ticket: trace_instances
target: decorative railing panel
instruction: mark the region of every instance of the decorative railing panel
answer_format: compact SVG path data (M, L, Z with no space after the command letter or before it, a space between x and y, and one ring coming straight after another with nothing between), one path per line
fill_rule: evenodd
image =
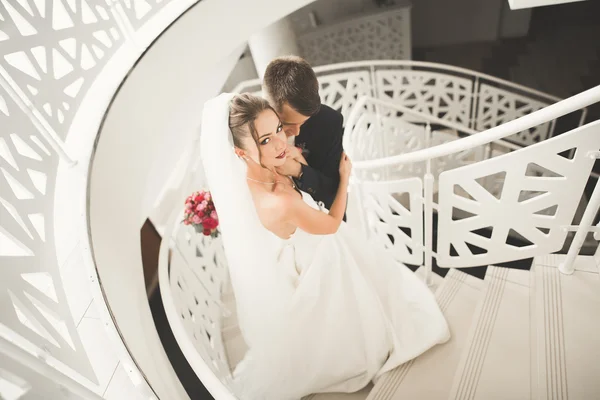
M375 61L351 62L314 67L321 86L321 98L324 103L341 112L347 121L349 110L361 94L373 96L458 125L463 129L473 129L480 131L497 126L552 104L561 99L506 81L466 69L440 64L411 61ZM527 146L563 132L555 132L556 119L510 136L505 140L520 146ZM253 80L240 83L233 92L248 92L260 94L260 80ZM576 111L580 125L584 120L586 109ZM410 122L415 122L409 114L402 117ZM577 127L566 124L565 131Z
M214 239L195 232L190 226L183 226L177 230L175 240L177 248L188 265L209 294L215 299L219 299L223 291L223 286L227 278L227 266L221 241L219 238Z
M371 182L361 185L362 196L362 206L365 211L369 233L369 237L377 242L391 254L397 262L419 265L423 264L423 223L422 182L420 178L411 178L409 179L375 183Z
M395 60L411 59L411 40L410 7L404 7L395 9L389 9L368 15L363 15L323 27L299 36L298 44L303 56L314 66L345 62L350 62L360 60Z
M375 72L377 91L377 98L389 101L444 120L461 124L469 128L471 98L473 89L473 80L436 72L403 70L379 70Z
M600 101L600 86L518 119L484 132L478 132L395 103L368 97L359 99L345 126L344 147L354 162L353 183L361 205L360 212L350 218L360 217L367 232L377 236L382 230L378 225L389 216L373 216L373 210L382 206L370 200L370 191L377 190L379 196L398 198L391 186L406 179L419 179L422 185L409 195L422 202L425 264L429 271L435 256L440 267L469 267L516 260L545 254L563 249L569 231L577 230L579 237L585 236L576 224L584 224L583 232L588 226L573 217L582 212L591 222L594 211L594 197L600 190L598 185L589 199L583 199L586 185L597 182L598 176L592 170L595 161L600 155L600 122L591 123L524 148L503 140L525 130L531 131L563 115L567 115ZM386 249L398 246L396 254L399 261L412 264L412 254L406 254L406 243L390 238L388 242L380 241ZM433 245L435 213L438 217L438 240L437 250Z
M339 111L346 118L359 97L371 94L370 76L369 71L353 71L351 72L324 75L319 77L319 83L320 87L319 92L322 102Z
M177 310L177 316L183 325L186 333L200 356L216 376L225 380L230 375L230 371L225 352L221 330L222 328L223 310L220 304L220 296L211 294L206 288L205 279L201 280L199 276L201 268L206 265L203 261L197 264L195 255L190 259L184 257L178 250L174 249L171 254L169 273L169 283L173 302ZM222 246L219 241L211 246Z
M65 139L72 120L85 94L93 81L109 60L124 42L124 35L111 9L104 0L84 0L76 2L64 0L42 1L27 0L16 2L0 2L0 16L3 21L0 27L0 37L4 32L5 40L0 40L0 75L9 81L15 90L30 100L49 125L47 129L52 129L60 138Z
M475 121L475 130L485 130L502 124L526 115L549 105L520 94L486 84L481 84L479 88L479 97L477 117ZM548 138L550 131L551 123L546 123L530 129L526 131L520 132L507 139L526 146L539 142Z
M124 12L124 15L127 21L133 29L137 31L140 28L151 18L159 12L169 3L169 0L113 0L121 6Z
M8 338L17 345L33 348L40 357L48 357L71 377L102 393L106 388L99 383L100 375L111 375L114 365L90 365L91 358L84 348L106 333L96 333L98 337L81 339L76 325L81 317L72 305L79 299L67 298L69 285L61 280L66 254L57 259L56 243L61 239L69 242L60 249L84 249L84 263L77 268L89 268L89 279L94 282L93 259L87 248L87 238L54 238L62 215L55 215L56 178L60 159L69 164L76 159L80 166L88 164L87 154L66 154L65 143L75 118L98 78L116 83L125 76L114 76L116 64L128 68L160 32L195 1L191 0L130 0L21 0L16 1L0 1L0 134L0 253L1 277L0 282L1 338ZM32 379L32 396L40 390L52 398L66 397L46 388L43 376L15 368L13 372L23 371L23 380ZM106 328L129 371L135 370L114 325L106 322ZM86 226L85 215L67 215L83 233ZM152 398L152 390L141 380L135 384L145 398ZM72 175L84 181L72 186L85 188L85 177L71 169ZM99 313L109 322L110 317L103 304L97 304ZM95 285L92 291L101 299L101 289ZM158 16L168 4L169 13ZM83 193L77 192L70 195L83 198ZM85 301L90 302L92 297L88 291ZM109 65L113 75L107 78Z
M0 91L0 150L0 253L2 277L0 281L0 307L3 316L0 323L15 334L53 356L57 360L92 381L97 381L79 337L67 301L56 259L53 231L54 223L54 186L58 157L30 120L4 91Z
M458 267L484 265L548 254L559 250L563 247L567 232L566 228L571 224L595 160L589 153L600 150L600 124L594 123L541 143L508 154L442 173L439 184L438 265L446 267ZM484 188L485 179L497 179L501 182L501 190L497 193L492 193ZM510 236L520 239L521 245L511 243Z

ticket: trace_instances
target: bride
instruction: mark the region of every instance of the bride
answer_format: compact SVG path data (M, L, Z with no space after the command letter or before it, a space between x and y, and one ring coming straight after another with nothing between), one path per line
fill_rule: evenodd
M309 195L298 190L290 178L276 174L275 169L289 156L305 162L296 150L288 146L281 122L266 100L247 94L237 95L223 94L205 103L203 115L201 148L204 170L220 221L221 233L238 311L239 326L249 349L233 374L239 398L251 400L296 400L314 392L356 392L386 372L418 356L432 347L449 339L449 329L432 293L407 267L398 264L381 249L367 242L365 237L349 228L342 220L346 207L348 180L351 170L351 161L344 155L340 163L340 183L336 198L329 211L318 205Z

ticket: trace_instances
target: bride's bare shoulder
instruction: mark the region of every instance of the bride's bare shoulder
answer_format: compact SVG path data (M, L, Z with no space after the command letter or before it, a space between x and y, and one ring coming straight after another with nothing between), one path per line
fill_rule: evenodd
M271 192L265 192L261 194L258 199L258 208L274 217L286 214L298 199L296 194L278 187L277 187Z

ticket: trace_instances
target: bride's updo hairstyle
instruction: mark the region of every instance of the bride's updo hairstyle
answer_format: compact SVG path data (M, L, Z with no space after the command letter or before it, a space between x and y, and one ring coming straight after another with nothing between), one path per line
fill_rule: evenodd
M235 96L231 101L229 119L229 127L232 134L234 147L246 150L242 140L250 135L256 143L260 156L260 147L258 143L258 132L256 131L255 122L258 117L263 111L268 110L275 112L266 100L260 97L248 93L244 93Z

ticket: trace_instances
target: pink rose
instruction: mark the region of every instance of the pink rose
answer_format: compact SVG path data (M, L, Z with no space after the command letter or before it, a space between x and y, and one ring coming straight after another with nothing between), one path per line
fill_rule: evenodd
M210 193L206 193L204 196L204 200L209 201L211 200L211 195Z
M197 215L195 215L192 220L194 224L200 224L202 221L201 217Z
M210 214L210 217L215 220L219 220L218 219L216 211L212 211Z
M198 204L197 208L196 206L196 211L200 212L201 211L205 208L202 207L202 204Z

